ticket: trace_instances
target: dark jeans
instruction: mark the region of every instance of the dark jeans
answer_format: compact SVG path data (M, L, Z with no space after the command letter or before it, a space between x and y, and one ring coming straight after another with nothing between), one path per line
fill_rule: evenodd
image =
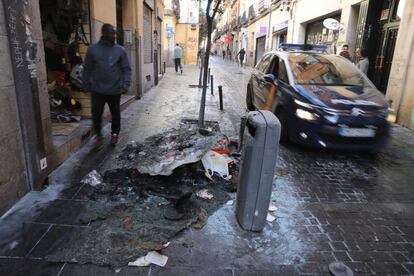
M240 66L243 67L244 56L242 57L240 56L239 58Z
M175 71L178 72L178 67L179 67L181 71L182 69L181 60L180 58L176 58L174 59L175 65Z
M97 93L91 93L92 109L92 115L94 130L98 136L102 136L101 129L102 117L104 110L105 103L107 103L109 107L112 117L112 121L111 128L113 134L119 134L120 128L120 94L116 95L104 95Z

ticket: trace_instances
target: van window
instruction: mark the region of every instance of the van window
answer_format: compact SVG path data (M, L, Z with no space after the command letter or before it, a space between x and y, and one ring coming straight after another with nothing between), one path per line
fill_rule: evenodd
M266 73L268 68L269 67L272 55L269 54L269 55L264 56L261 60L259 64L256 67L257 69L263 73Z
M280 59L279 62L278 79L283 82L287 84L289 84L289 78L288 78L286 66L284 60Z

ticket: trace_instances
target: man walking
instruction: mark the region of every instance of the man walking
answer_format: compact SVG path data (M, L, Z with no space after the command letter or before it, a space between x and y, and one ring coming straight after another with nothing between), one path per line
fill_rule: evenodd
M83 77L84 89L91 92L92 108L92 114L94 130L96 134L95 143L96 149L101 149L103 142L101 128L103 111L106 103L108 104L112 116L111 131L111 144L116 145L118 141L118 137L120 130L120 98L121 94L126 93L131 81L131 68L125 51L123 47L115 43L116 32L113 26L109 24L104 24L101 29L102 33L101 39L96 43L89 47L85 59Z
M245 51L243 47L238 53L236 56L236 59L238 55L239 58L240 66L243 67L243 63L246 52Z
M175 70L177 74L178 72L178 67L180 68L181 74L183 73L183 69L181 63L181 59L183 55L183 51L181 47L180 47L178 43L177 43L174 49L174 54Z

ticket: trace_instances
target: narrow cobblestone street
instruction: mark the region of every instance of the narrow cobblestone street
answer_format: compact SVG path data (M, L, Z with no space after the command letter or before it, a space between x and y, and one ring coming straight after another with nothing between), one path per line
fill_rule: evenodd
M340 152L315 150L293 145L281 145L273 186L272 202L277 208L275 221L266 223L263 233L245 232L239 227L234 214L235 206L225 205L212 215L205 226L200 230L190 228L179 233L162 253L170 258L165 268L153 266L143 268L123 267L118 273L107 267L62 263L51 263L44 260L50 251L55 249L57 243L69 233L90 226L77 224L78 218L87 202L84 196L85 186L78 183L89 171L111 169L121 150L132 140L141 141L148 137L178 125L182 118L197 119L201 94L199 88L189 88L190 84L198 84L198 69L194 66L185 66L183 75L176 74L170 67L160 83L122 113L122 126L120 143L116 148L108 147L96 154L90 154L91 144L85 146L68 160L51 175L49 189L56 188L63 191L49 202L28 202L39 209L35 216L22 212L22 224L17 223L14 232L23 236L23 241L14 246L0 247L0 275L226 275L329 275L328 265L334 261L342 261L352 269L355 275L377 274L408 275L414 272L414 134L408 130L394 125L392 132L392 138L388 147L377 153ZM219 122L221 130L230 137L238 137L240 117L246 113L245 98L246 88L251 68L239 68L236 63L227 62L218 57L212 57L211 73L214 77L214 96L207 93L206 119ZM217 85L223 85L224 112L219 111ZM15 218L12 212L2 223ZM0 240L4 240L4 233L0 232ZM237 194L233 193L229 195L234 199ZM23 205L15 210L25 209ZM105 130L109 133L108 125Z

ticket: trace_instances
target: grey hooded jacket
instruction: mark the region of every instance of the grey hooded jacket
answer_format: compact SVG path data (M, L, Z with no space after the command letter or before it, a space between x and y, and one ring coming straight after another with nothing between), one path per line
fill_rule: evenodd
M101 39L100 41L90 46L85 57L83 77L84 88L89 92L107 95L116 95L127 91L131 81L131 68L125 51L122 46Z

